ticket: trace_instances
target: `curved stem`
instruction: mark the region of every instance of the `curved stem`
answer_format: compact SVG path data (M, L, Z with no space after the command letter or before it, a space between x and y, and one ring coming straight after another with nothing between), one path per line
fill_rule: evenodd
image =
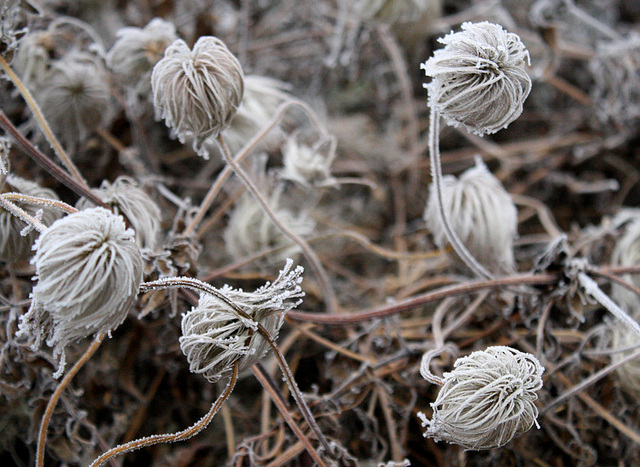
M5 195L0 195L0 206L6 210L14 216L18 218L27 224L27 226L30 226L36 229L37 231L42 232L47 228L40 220L32 216L9 200L5 198Z
M46 138L56 154L75 179L88 190L88 185L75 165L71 160L52 131L41 110L30 92L0 54L0 65L17 88L31 110Z
M442 173L438 138L439 128L439 116L435 108L432 108L430 114L429 141L429 147L432 182L434 184L438 211L444 232L449 242L454 250L463 262L478 276L487 279L492 279L495 277L474 258L461 241L455 232L451 227L448 216L444 208L442 186Z
M70 383L72 379L97 350L101 344L106 334L99 334L82 356L65 376L58 386L50 399L43 415L39 431L36 458L36 467L44 467L44 461L46 438L46 434L53 411L63 391Z
M162 443L176 442L185 440L199 433L206 428L233 390L237 380L238 370L238 361L233 366L232 375L224 390L212 405L208 413L192 426L184 430L173 434L154 435L129 442L123 445L117 446L106 452L92 462L90 467L99 467L111 458L140 448Z
M298 245L309 262L324 293L327 306L331 312L337 312L339 308L336 295L327 273L317 255L305 240L283 223L273 211L255 184L241 166L237 164L231 155L228 146L220 134L217 139L226 160L233 170L241 179L249 191L275 225L297 245Z
M26 204L43 207L51 208L55 208L67 213L70 214L78 212L78 209L62 201L55 199L36 197L15 192L11 192L7 193L4 193L0 196L6 200L11 201L17 201Z
M242 319L254 322L259 333L267 342L273 350L275 354L286 381L302 414L319 441L328 453L332 452L329 445L314 419L308 406L304 400L287 363L270 333L257 321L238 306L226 296L210 285L197 279L186 277L172 277L149 282L142 283L140 287L140 292L151 290L182 287L210 294L217 298L227 305Z

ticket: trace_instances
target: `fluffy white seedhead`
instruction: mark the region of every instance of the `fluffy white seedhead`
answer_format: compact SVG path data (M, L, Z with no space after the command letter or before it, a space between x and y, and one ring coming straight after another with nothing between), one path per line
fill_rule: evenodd
M106 59L108 67L128 84L144 83L146 89L150 88L150 74L153 67L164 55L165 49L178 38L175 26L172 22L166 21L160 18L153 18L144 28L130 27L121 28L116 34L117 39L107 54Z
M466 22L462 26L462 31L449 34L438 40L446 45L420 66L433 81L424 86L428 90L430 106L443 116L447 123L454 126L463 126L472 132L480 135L494 133L506 127L522 113L523 104L531 89L531 81L525 69L530 59L529 54L519 37L515 34L506 32L501 26L487 22L475 23Z
M497 273L510 271L514 268L513 241L517 232L517 210L511 198L498 179L491 174L485 164L478 159L475 166L465 171L458 179L451 175L444 176L442 182L442 194L444 207L452 228L473 256L489 269ZM430 195L424 216L427 226L431 231L438 246L443 249L447 246L448 240L439 215L436 198L435 185L430 186Z
M173 129L182 144L188 139L193 139L193 146L197 153L203 157L208 158L208 150L202 145L207 139L216 138L222 130L228 127L242 99L244 91L244 81L242 67L236 58L220 39L210 36L199 37L192 51L183 40L177 40L166 49L164 56L153 68L151 80L155 110L164 119L167 126Z
M75 213L58 220L42 233L36 243L36 253L32 261L35 266L37 283L32 290L32 303L29 311L21 318L19 334L36 337L34 346L39 346L43 339L54 351L54 357L60 357L60 365L57 376L64 371L66 345L90 336L112 331L122 323L136 297L142 278L143 263L139 249L135 243L133 230L126 228L123 218L103 208L93 208Z
M599 44L595 55L588 64L595 83L590 89L594 104L593 108L596 116L603 122L611 121L617 124L626 126L635 130L640 119L640 33L631 33L629 37L618 41L612 41Z
M100 188L92 191L104 202L113 208L116 214L122 214L133 228L136 234L136 242L139 247L153 250L156 245L160 228L161 213L159 208L146 192L137 186L136 181L130 177L120 176L112 183L103 181ZM75 206L80 210L95 206L91 201L81 198Z
M629 351L623 352L617 352L612 355L612 363L618 362L636 351L640 348L640 340L636 334L626 325L620 322L615 322L612 328L612 346L616 349L630 349ZM622 389L632 398L636 400L640 399L640 358L637 358L616 368L616 372Z
M467 449L474 450L489 449L505 445L517 435L527 431L537 422L538 410L534 403L537 398L536 392L542 387L542 374L544 369L533 355L505 346L494 346L482 351L477 351L456 361L452 372L444 373L444 385L440 390L435 402L431 404L433 411L432 419L428 420L423 413L418 414L427 429L424 436L462 446Z
M291 136L287 140L283 148L283 160L284 168L280 174L281 178L297 182L306 186L311 186L329 183L333 181L330 168L336 153L331 150L329 155L325 154L318 148L312 147L297 141L296 136Z
M239 361L239 369L245 368L257 362L269 350L269 344L257 331L257 322L267 330L272 339L276 339L283 322L284 314L299 304L303 295L300 286L302 279L303 268L299 266L292 270L292 261L288 259L285 266L274 283L267 283L252 293L225 286L218 291L250 316L252 321L239 317L232 307L213 295L202 293L197 307L182 316L182 335L179 340L180 346L190 365L190 372L201 374L210 382L215 382L230 375L234 362Z
M53 131L58 135L68 144L76 144L85 140L93 130L104 124L110 114L110 107L111 97L105 70L95 57L81 53L70 53L52 64L36 94L36 98L51 126Z
M0 262L14 263L26 260L32 255L32 247L38 235L35 229L28 230L25 236L21 234L27 225L7 211L0 207ZM31 181L9 174L6 178L5 190L12 191L35 197L53 199L58 199L56 193L49 189L43 188ZM43 208L23 203L16 202L16 205L32 216L36 216L38 211L43 212L39 220L46 226L50 225L61 216L60 211L50 208Z

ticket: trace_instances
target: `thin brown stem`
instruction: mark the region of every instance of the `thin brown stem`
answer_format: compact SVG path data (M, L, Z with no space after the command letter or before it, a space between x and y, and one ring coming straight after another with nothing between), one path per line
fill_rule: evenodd
M272 382L263 366L259 364L255 364L252 368L254 374L263 387L267 390L275 404L289 426L294 432L298 438L303 444L310 455L319 466L324 466L326 465L298 424L295 421L286 405L286 403L272 383Z
M63 164L75 179L78 182L87 189L89 188L86 182L80 172L67 154L58 140L52 131L37 103L29 91L2 56L0 54L0 65L23 97L37 121L45 136L56 154L60 159Z
M264 212L280 230L292 240L297 245L298 245L309 262L325 295L324 298L328 308L333 313L337 312L339 307L336 295L328 275L320 260L314 251L304 239L298 235L282 222L273 211L264 197L246 172L233 158L223 137L219 135L217 140L221 148L223 154L228 164L244 183L248 190L260 205Z
M208 413L192 426L179 432L172 434L153 435L148 437L139 439L113 448L103 454L92 462L91 467L99 467L111 458L140 448L162 443L168 443L181 441L192 437L199 433L206 428L234 389L238 373L238 361L233 366L231 377L224 390L212 405Z
M53 411L64 390L70 383L76 374L99 348L106 334L103 333L98 335L79 360L74 365L60 383L54 392L44 412L39 431L36 458L36 467L44 467L44 462L46 438L46 434Z

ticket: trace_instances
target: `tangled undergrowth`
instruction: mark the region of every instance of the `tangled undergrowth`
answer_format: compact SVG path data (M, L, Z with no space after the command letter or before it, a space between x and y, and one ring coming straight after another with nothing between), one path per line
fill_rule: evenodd
M1 0L0 5L0 355L0 464L5 465L196 465L268 466L632 465L640 458L640 275L640 7L628 0L507 0L127 1Z

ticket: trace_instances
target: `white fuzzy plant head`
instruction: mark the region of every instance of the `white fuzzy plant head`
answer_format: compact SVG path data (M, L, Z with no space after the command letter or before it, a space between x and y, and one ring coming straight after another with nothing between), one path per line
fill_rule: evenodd
M114 213L124 215L135 231L136 242L140 247L152 250L155 248L160 230L161 212L157 205L145 191L137 186L137 182L130 177L120 176L112 183L104 180L99 189L92 190L101 200L114 209ZM88 199L81 198L75 206L81 210L95 206Z
M542 374L544 369L533 355L505 346L492 346L483 351L475 351L466 357L460 358L455 362L453 371L444 374L444 384L432 406L433 415L430 421L422 412L418 415L427 429L423 436L459 445L469 450L484 450L503 446L519 434L528 431L537 421L538 410L534 402L538 397L536 393L542 386Z
M431 82L424 85L428 91L430 104L450 125L457 126L461 125L471 132L481 135L494 133L506 127L522 113L523 104L531 89L531 80L525 69L530 59L529 54L524 45L516 34L506 32L501 26L487 22L475 23L466 22L462 24L462 31L449 34L438 40L446 46L434 52L433 56L420 66L427 76L432 78Z
M160 18L153 18L144 28L132 27L125 27L116 32L117 39L106 56L106 63L110 69L127 83L134 84L145 82L144 89L150 89L149 76L154 65L163 58L165 49L178 38L175 26L172 22L166 21Z
M220 39L210 36L204 36L199 38L191 50L183 40L177 40L166 49L164 56L153 68L151 83L156 111L165 121L166 125L172 129L183 144L188 139L192 139L194 150L201 156L207 159L209 152L204 145L205 140L215 139L231 122L242 99L244 92L244 77L241 65Z
M142 278L143 263L139 249L135 243L133 230L126 228L123 218L103 208L93 208L71 214L55 222L41 234L35 244L36 252L32 261L35 266L37 283L32 290L32 303L29 311L21 317L19 335L35 337L34 347L39 346L43 340L54 349L54 357L60 357L60 365L56 378L65 370L65 346L90 336L111 332L123 322L137 295Z
M611 262L616 265L627 266L635 265L640 263L640 218L636 214L635 218L628 223L624 232L618 239L612 253ZM640 307L640 298L637 294L618 284L612 284L612 296L615 302L619 304L633 315L638 315L637 311ZM623 278L637 288L640 288L640 276L636 275L625 275Z
M284 169L280 172L280 177L284 179L294 181L305 186L311 186L330 183L336 180L331 176L331 165L335 156L335 152L332 147L328 150L329 154L324 154L320 147L313 147L298 141L295 135L291 135L287 140L282 148Z
M467 170L458 178L452 175L444 176L442 182L442 195L444 207L452 228L474 257L495 272L509 272L514 268L513 242L517 232L517 210L510 196L496 177L492 175L484 163L478 158L475 166ZM438 246L443 249L449 244L438 211L434 183L430 188L430 195L424 215L427 226L431 231Z
M4 209L0 207L0 262L8 262L12 263L27 260L32 254L31 248L39 234L35 229L27 229L26 235L21 234L27 227L25 223ZM30 196L57 200L59 198L54 191L44 188L33 182L8 173L4 190L17 192ZM46 226L50 225L61 216L60 211L50 208L41 208L33 205L17 202L16 204L28 214L38 218ZM37 214L41 210L41 216Z
M630 349L629 351L617 352L612 355L612 362L616 363L635 352L640 348L640 339L626 324L619 322L615 322L612 327L612 347L616 349ZM616 368L616 372L621 387L629 396L635 400L640 399L640 358L636 358Z
M234 362L239 361L239 370L255 364L269 350L269 344L258 331L257 322L264 327L273 340L276 339L286 313L301 302L300 298L304 295L300 287L303 269L300 265L292 270L293 260L287 260L285 266L273 284L268 282L253 293L231 288L226 285L218 291L253 319L250 320L240 317L229 304L210 294L202 292L198 305L182 317L182 335L179 340L181 349L189 363L191 372L201 374L211 383L230 376Z

